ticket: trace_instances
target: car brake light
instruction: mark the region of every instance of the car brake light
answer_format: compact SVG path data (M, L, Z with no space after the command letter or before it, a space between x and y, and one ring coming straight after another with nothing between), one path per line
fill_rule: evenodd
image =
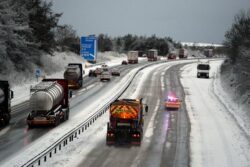
M115 135L112 133L108 133L108 137L113 137Z
M139 138L140 136L140 134L133 134L132 136L136 138L136 137Z

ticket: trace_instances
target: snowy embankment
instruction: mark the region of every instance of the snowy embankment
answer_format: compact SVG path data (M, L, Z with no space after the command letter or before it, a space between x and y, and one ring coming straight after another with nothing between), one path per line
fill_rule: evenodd
M220 84L219 69L222 61L211 62L210 79L200 79L196 78L196 64L187 65L181 69L183 69L181 81L186 93L186 100L185 100L191 125L190 140L190 156L191 162L190 166L195 167L203 166L204 167L218 166L223 167L232 167L236 166L241 167L246 167L250 165L250 148L249 131L243 130L249 128L242 120L240 113L245 113L242 111L234 112L238 110L237 106L223 90Z
M30 91L30 86L36 84L44 78L63 78L63 74L66 67L68 63L82 63L85 73L85 75L88 74L89 70L97 67L99 65L92 65L88 63L84 60L78 55L72 52L56 52L55 51L54 56L48 55L44 55L41 60L42 64L46 64L46 70L41 70L41 77L38 78L38 82L36 77L35 76L35 70L34 72L34 76L28 79L25 79L26 74L19 73L19 78L23 78L22 80L18 81L18 82L14 80L11 84L11 88L14 92L14 98L11 103L12 103L12 106L20 103L24 101L28 100ZM98 53L98 57L97 62L100 63L104 63L104 62L112 66L120 64L122 60L126 60L126 55L124 54L120 54L113 52L106 52L104 53ZM51 67L55 65L56 63L56 67Z

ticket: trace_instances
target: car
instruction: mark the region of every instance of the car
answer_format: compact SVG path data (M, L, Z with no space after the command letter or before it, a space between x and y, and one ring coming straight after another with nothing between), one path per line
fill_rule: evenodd
M101 67L104 68L108 68L108 65L106 64L102 64Z
M180 108L181 104L181 100L177 97L173 95L169 95L167 98L166 100L165 98L165 108L168 109L174 109L178 110Z
M89 70L89 77L96 77L97 76L95 72L95 70Z
M100 81L104 81L105 80L110 81L111 79L111 75L109 71L103 71L100 75Z
M117 68L113 68L111 71L111 75L114 76L120 76L120 72Z
M129 63L125 60L123 60L121 64L123 65L127 65Z
M95 70L95 74L98 75L100 75L103 71L103 69L101 68L96 68Z
M176 54L172 53L171 52L168 56L168 60L175 59L176 59Z

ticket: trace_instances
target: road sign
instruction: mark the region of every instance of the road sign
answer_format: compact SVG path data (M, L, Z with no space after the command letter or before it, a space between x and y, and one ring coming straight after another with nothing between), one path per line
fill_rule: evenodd
M36 77L40 77L41 75L41 70L37 68L35 71L35 73Z
M38 79L41 75L41 69L37 68L35 71L35 76L38 82Z
M97 52L97 38L94 36L83 36L82 38L81 36L80 45L80 50L81 48L80 52L81 56L86 60L92 62L96 62Z

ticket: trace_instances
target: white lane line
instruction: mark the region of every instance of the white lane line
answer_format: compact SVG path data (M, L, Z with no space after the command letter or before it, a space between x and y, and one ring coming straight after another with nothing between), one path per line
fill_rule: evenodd
M5 134L10 130L10 126L9 126L5 128L0 131L0 136L4 135Z
M162 72L161 75L161 87L162 93L165 89L164 82L164 78L165 72Z

